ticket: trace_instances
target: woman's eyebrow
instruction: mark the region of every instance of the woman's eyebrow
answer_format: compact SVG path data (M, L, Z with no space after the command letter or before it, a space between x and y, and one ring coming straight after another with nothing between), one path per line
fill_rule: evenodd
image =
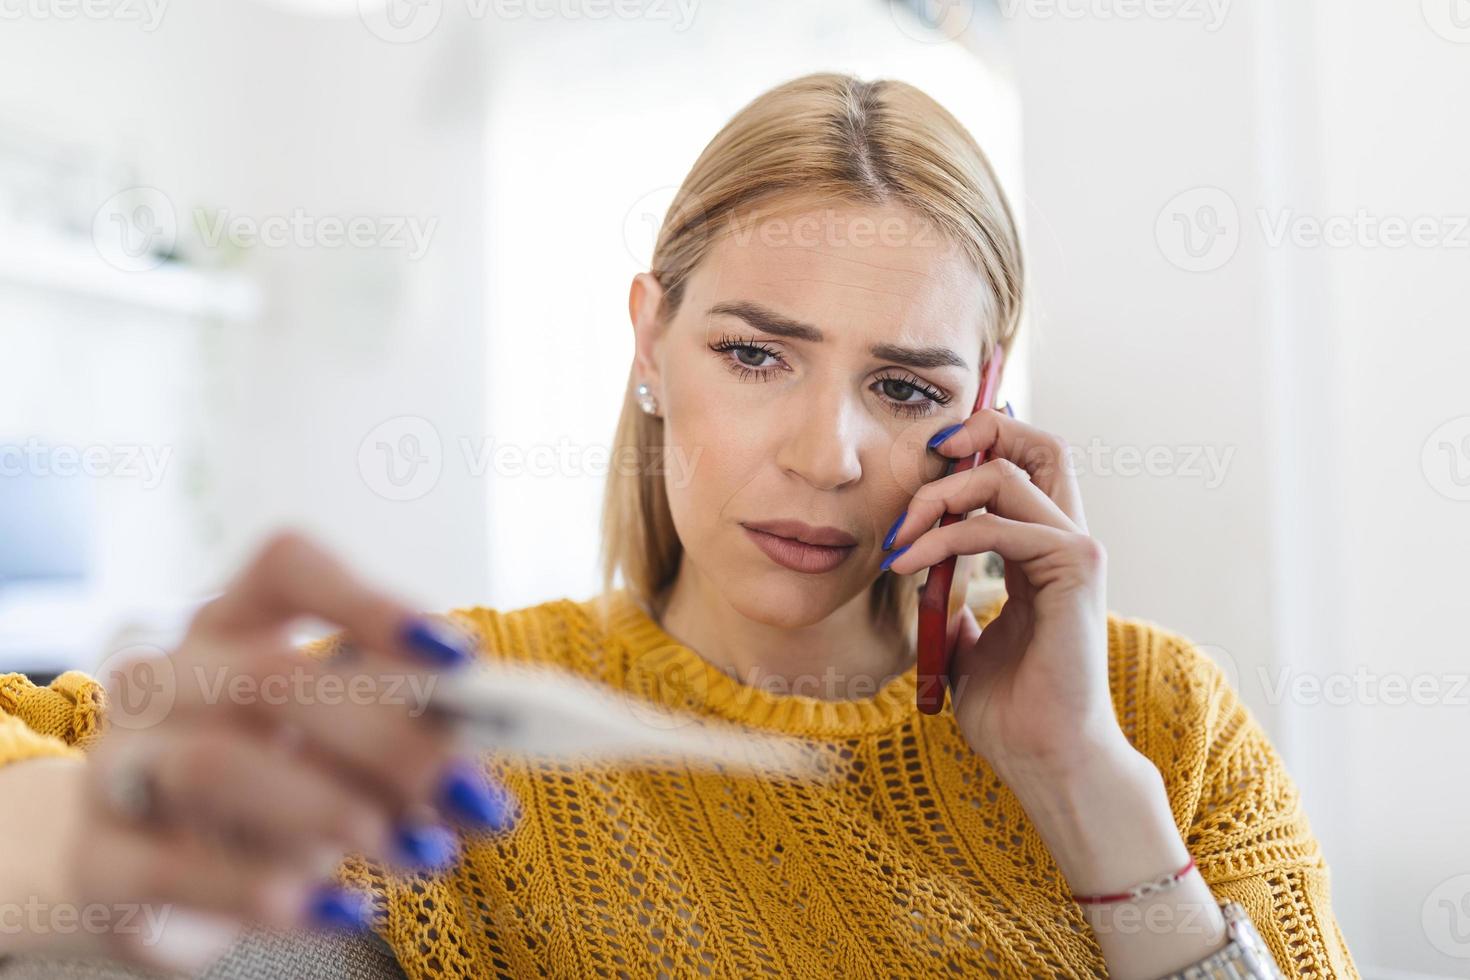
M772 335L790 339L818 342L824 340L824 333L815 326L790 319L752 302L746 301L719 302L708 310L708 315L732 315L745 321L752 327ZM967 361L951 349L939 346L921 347L907 347L885 343L872 345L870 351L874 357L917 369L929 369L948 366L968 368Z

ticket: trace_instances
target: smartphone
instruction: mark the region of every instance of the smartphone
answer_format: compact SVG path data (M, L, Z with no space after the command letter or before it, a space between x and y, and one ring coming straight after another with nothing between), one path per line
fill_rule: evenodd
M937 714L942 710L948 685L950 656L947 632L950 596L956 565L956 557L952 556L930 568L919 597L917 641L917 708L924 714ZM982 382L971 415L994 406L1000 382L1004 353L1002 348L996 347L990 359L982 368ZM987 460L991 454L987 451L950 462L945 474L965 471ZM947 513L940 519L940 526L946 526L963 519L965 515Z

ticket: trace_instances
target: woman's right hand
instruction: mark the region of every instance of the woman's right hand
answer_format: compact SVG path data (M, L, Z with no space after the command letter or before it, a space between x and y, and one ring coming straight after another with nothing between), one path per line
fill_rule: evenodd
M499 830L508 823L509 801L470 759L458 759L452 733L424 709L440 673L474 659L471 639L365 585L329 555L293 534L274 538L226 591L199 611L180 646L165 658L138 659L107 671L109 729L84 762L21 763L0 774L13 792L28 779L71 810L47 821L41 804L11 814L4 835L7 851L29 829L28 847L53 848L51 880L37 890L77 909L113 909L110 927L96 933L73 930L43 948L98 951L155 967L198 969L230 943L247 920L283 929L314 925L365 928L371 909L366 898L331 885L329 875L349 852L405 869L437 868L453 861L457 842L445 819L469 828ZM304 657L290 646L289 626L308 616L344 629L355 654L329 662ZM118 925L129 907L133 929Z

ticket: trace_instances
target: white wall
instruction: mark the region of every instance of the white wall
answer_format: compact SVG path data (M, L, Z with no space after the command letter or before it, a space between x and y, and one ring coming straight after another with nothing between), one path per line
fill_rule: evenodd
M447 29L418 45L390 45L369 34L358 20L305 21L254 4L201 0L168 6L156 31L117 21L7 19L0 34L0 122L9 134L32 128L134 163L136 182L159 188L178 215L181 249L211 264L232 258L201 246L192 220L194 208L222 208L254 222L302 214L311 222L367 216L413 221L433 230L422 258L403 248L326 247L297 235L284 247L255 247L236 266L261 286L265 307L251 323L174 322L130 308L104 309L88 324L116 322L116 336L92 337L59 295L0 283L0 302L11 301L9 328L47 335L71 349L80 365L102 357L133 321L131 380L94 405L92 438L106 438L105 416L147 404L150 412L188 413L197 437L181 444L175 426L157 426L142 436L175 448L175 474L188 488L187 506L175 500L169 525L149 526L146 510L111 515L110 525L135 531L104 554L104 578L196 594L218 585L266 529L286 522L315 533L375 576L433 608L480 600L485 592L483 486L450 472L409 500L385 498L382 462L358 451L376 425L401 416L423 417L464 432L484 426L482 288L483 96L476 36ZM42 414L76 414L70 389L45 383L55 364L24 361L8 368L34 379L32 407ZM160 388L190 376L200 389L183 401L167 401ZM189 547L161 556L158 542L174 540L182 527ZM180 345L203 359L184 372L175 359ZM24 317L21 305L47 304L49 319ZM121 187L97 186L97 205Z
M1327 249L1340 401L1333 468L1323 477L1341 489L1343 593L1334 608L1342 617L1336 670L1410 681L1422 677L1430 696L1413 705L1386 703L1392 695L1355 700L1339 709L1303 709L1304 721L1341 747L1335 759L1351 839L1357 842L1342 870L1362 882L1354 918L1375 924L1364 952L1385 963L1453 976L1470 974L1470 721L1466 554L1470 554L1470 384L1470 333L1464 328L1470 301L1470 196L1466 192L1466 160L1470 158L1470 25L1462 5L1428 0L1421 4L1385 5L1355 0L1341 5L1319 4L1323 156L1333 162L1321 191L1326 213L1427 220L1443 246Z
M1176 16L1121 20L1103 4L1062 4L1083 16L1050 15L1059 5L1009 5L1025 114L1026 177L1032 211L1031 249L1039 314L1035 419L1081 446L1097 437L1108 448L1165 446L1235 453L1217 488L1187 472L1184 452L1173 454L1174 470L1132 477L1085 470L1083 487L1093 531L1109 546L1111 605L1208 643L1285 754L1334 870L1334 898L1346 936L1365 975L1464 975L1470 954L1470 781L1465 778L1466 717L1463 560L1470 521L1452 466L1470 467L1465 376L1466 230L1457 246L1385 248L1364 232L1337 248L1272 240L1281 218L1317 223L1364 209L1379 217L1433 217L1447 234L1468 208L1463 179L1469 129L1459 94L1470 89L1470 48L1434 31L1430 21L1449 24L1450 3L1233 3L1216 29ZM1202 236L1208 205L1236 235L1194 260L1185 249L1176 214ZM1424 676L1422 704L1392 704L1393 686ZM1453 427L1420 465L1432 431L1452 419ZM1161 4L1162 11L1206 11L1205 5Z

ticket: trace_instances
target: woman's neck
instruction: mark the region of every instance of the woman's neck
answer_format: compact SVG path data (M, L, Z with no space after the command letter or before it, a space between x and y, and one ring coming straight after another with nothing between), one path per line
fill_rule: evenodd
M848 700L872 697L888 680L907 669L913 656L897 629L883 630L872 623L867 592L860 594L819 622L799 628L787 628L756 622L735 609L706 577L685 560L655 615L664 631L743 684L779 693L801 694L826 700Z

